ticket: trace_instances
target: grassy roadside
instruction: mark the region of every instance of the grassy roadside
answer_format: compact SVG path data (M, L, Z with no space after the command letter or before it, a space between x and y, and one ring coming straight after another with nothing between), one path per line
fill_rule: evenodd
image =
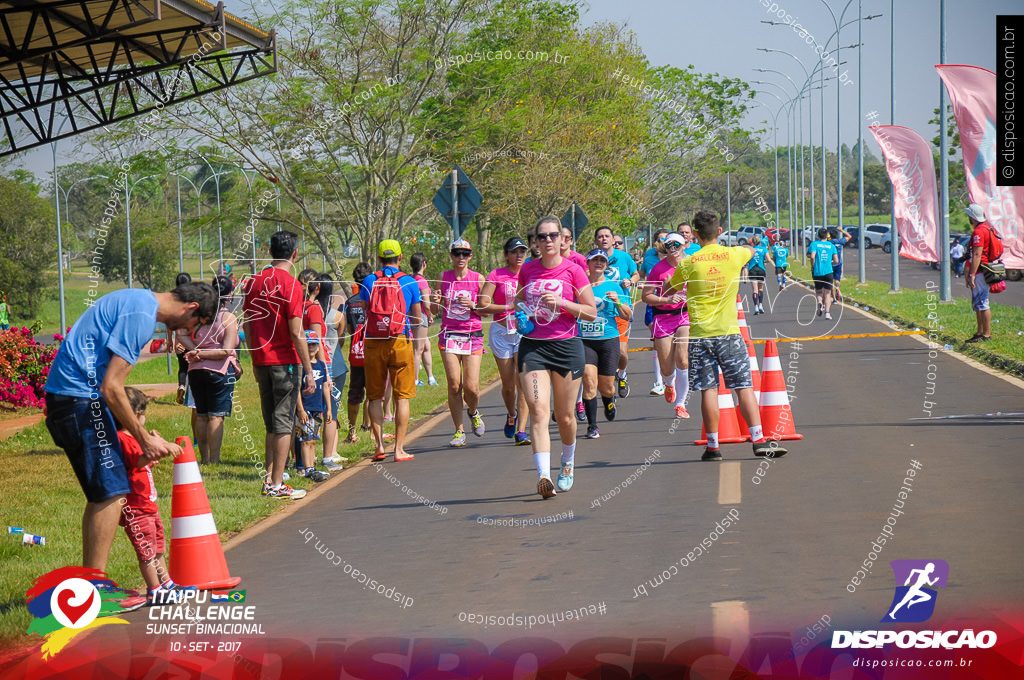
M84 502L83 495L62 451L54 445L44 423L39 424L20 432L4 442L4 464L0 470L0 494L4 500L0 512L0 608L0 649L23 646L30 617L24 606L24 594L35 578L57 567L81 563L81 515ZM261 475L253 464L252 449L248 449L242 438L246 427L257 445L255 459L262 462L264 430L260 413L258 392L248 361L244 361L245 374L236 387L236 411L226 424L221 464L202 466L204 481L222 541L279 510L287 502L260 496ZM173 394L151 403L147 411L147 428L155 428L167 439L190 434L189 410L175 404ZM118 530L108 566L108 575L123 587L144 588L135 555L123 531ZM435 373L441 385L418 387L416 399L411 400L413 426L435 411L445 409L447 396L443 368L436 345L432 343ZM164 460L153 469L169 549L171 520L172 463ZM160 357L139 364L129 383L167 382L165 358ZM360 443L339 443L339 454L354 463L373 452L370 434L360 432ZM8 524L47 538L46 546L24 546L5 533ZM485 355L481 371L481 386L488 383L498 375L492 358ZM297 488L311 488L314 483L294 477L288 482ZM500 433L499 423L491 422L488 429ZM384 428L393 432L393 423Z
M1024 310L994 302L999 296L992 296L992 340L985 343L965 344L966 340L973 336L976 329L976 317L967 298L955 298L951 303L938 303L938 292L903 288L901 294L889 294L889 283L870 281L863 285L850 280L843 283L842 292L848 304L856 303L866 310L903 328L930 330L928 314L937 315L938 324L937 335L938 342L980 362L1018 377L1024 377L1024 338L1017 334L1024 329ZM810 268L791 259L789 270L798 277L809 281L811 277Z

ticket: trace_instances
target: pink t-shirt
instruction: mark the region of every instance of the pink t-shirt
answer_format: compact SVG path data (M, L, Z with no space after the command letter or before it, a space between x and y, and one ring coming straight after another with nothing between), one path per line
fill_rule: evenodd
M512 273L506 266L492 271L488 274L486 281L494 283L495 289L492 302L498 305L507 305L514 302L518 285L518 275ZM494 318L494 322L508 326L509 322L514 324L514 311L497 313Z
M564 255L563 258L567 259L574 263L578 265L583 269L584 273L587 273L588 269L586 258L578 252L574 251L570 251L568 255Z
M676 265L671 264L666 257L653 267L647 278L648 282L658 282L656 294L663 295L666 281L675 273ZM686 303L685 296L682 301L676 304L662 305L657 305L656 309L673 310L677 310L682 308ZM683 291L685 294L685 286Z
M470 308L462 305L455 300L460 294L467 295L476 305L482 282L482 276L475 271L467 270L465 277L461 280L456 280L454 270L443 271L440 289L443 297L442 306L442 330L447 332L464 333L482 331L482 318Z
M430 289L429 282L422 275L418 274L413 274L412 276L417 282L419 286L423 300L425 301L429 299L431 290Z
M550 269L544 267L541 260L532 260L523 265L519 275L519 285L524 291L525 300L536 327L529 337L536 339L564 339L578 336L576 318L563 309L556 311L540 303L541 296L547 292L554 292L566 300L578 302L579 292L590 285L588 277L580 267L566 258L562 258L561 263Z

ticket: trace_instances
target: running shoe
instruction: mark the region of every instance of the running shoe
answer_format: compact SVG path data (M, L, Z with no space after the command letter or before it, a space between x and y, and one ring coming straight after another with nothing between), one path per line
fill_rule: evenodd
M348 435L344 441L348 443L356 443L360 441L358 435L356 434L354 429L349 429Z
M382 440L386 441L389 440L393 440L396 436L392 433L382 433Z
M832 317L830 313L825 313L824 315L824 319L827 320L832 320Z
M788 450L780 446L771 446L770 442L766 440L760 442L756 442L752 444L754 455L760 457L775 458L779 458L787 454Z
M394 414L390 414L392 415L385 415L383 419L384 421L385 422L394 422L395 418Z
M383 452L379 452L381 453L375 453L372 458L373 461L377 461L378 462L386 460L387 454Z
M582 401L578 401L576 405L576 419L580 422L586 422L586 415L584 405Z
M660 396L664 394L665 388L664 384L654 384L650 391L650 395Z
M605 414L606 420L611 421L615 420L616 412L616 407L614 401L608 403L605 407Z
M678 405L674 407L676 417L682 419L688 419L691 417L684 406Z
M329 473L310 467L305 470L303 476L315 482L321 482L326 481L330 477Z
M282 484L282 486L278 489L269 488L267 495L268 497L297 500L306 496L307 492L301 489L295 489L286 484Z
M541 477L537 484L537 492L542 498L546 499L556 495L555 487L551 480L547 477Z
M434 376L429 376L428 379L427 384L430 386L437 386L438 382Z
M264 482L262 486L261 496L267 496L271 487L270 488L270 483Z
M455 433L453 438L449 441L449 446L455 448L462 447L466 446L467 441L465 431L460 430Z
M414 460L414 454L408 454L402 455L396 454L394 458L396 462L405 462Z
M824 306L823 304L819 304L818 308L817 315L820 316L824 313Z
M180 405L185 403L186 395L186 387L183 385L178 385L177 389L176 398L176 403Z
M568 462L563 464L560 472L557 478L557 488L561 491L567 491L572 488L574 480L574 462Z
M120 614L127 613L138 609L149 604L147 596L139 595L125 598L117 601L117 603L121 609L115 613Z
M720 449L712 449L706 447L704 452L701 458L702 461L720 461L723 459L721 454Z
M423 386L424 384L424 382L422 380L418 379L415 381L415 385L418 387Z
M360 430L365 432L370 431L371 431L372 427L368 425L360 425Z
M514 442L516 446L521 446L530 445L532 442L528 433L524 432L517 432L514 438Z
M586 433L585 438L588 439L593 439L600 438L599 428L596 426L589 426Z
M665 385L664 397L665 401L670 404L674 402L676 398L676 391L674 385Z
M473 432L475 436L482 437L485 433L485 423L479 410L474 414L468 414L473 428Z
M517 419L517 414L507 416L506 423L503 432L505 437L510 439L514 437L516 433Z
M323 458L323 466L329 471L338 471L343 469L343 459L339 456L331 456L333 457Z
M621 375L617 378L618 390L618 394L620 398L626 398L629 396L630 390L628 379L626 375Z

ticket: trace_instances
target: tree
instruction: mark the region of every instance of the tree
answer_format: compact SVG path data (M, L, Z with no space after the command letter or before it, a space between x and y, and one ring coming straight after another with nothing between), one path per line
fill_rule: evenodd
M43 300L56 297L56 277L48 271L57 265L54 209L45 199L38 197L38 187L0 176L0 233L4 233L0 245L0 288L6 295L13 315L18 318L31 318L36 315Z

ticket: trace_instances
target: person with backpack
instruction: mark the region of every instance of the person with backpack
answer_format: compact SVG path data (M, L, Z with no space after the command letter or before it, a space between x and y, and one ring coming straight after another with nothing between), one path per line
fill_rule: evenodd
M349 353L349 384L347 396L348 434L345 441L354 444L360 440L356 432L356 420L359 415L360 406L365 402L366 389L364 339L366 312L366 300L360 296L360 282L374 272L368 263L360 262L355 267L353 273L353 287L352 294L346 301L342 310L351 338ZM362 426L369 429L368 408L364 406ZM345 343L339 342L339 348Z
M383 401L388 380L392 386L395 403L395 446L394 457L396 462L412 461L414 457L403 449L410 416L409 400L415 396L415 374L410 321L418 324L423 317L421 291L416 279L400 270L401 247L397 240L385 239L380 242L377 253L382 267L362 280L359 294L367 303L364 333L365 355L364 367L372 430L376 445L373 461L383 461L386 457L383 442Z
M972 307L976 313L977 333L965 342L970 343L985 342L991 339L991 314L989 302L990 284L987 279L994 278L991 273L990 265L997 264L1002 268L1000 260L1004 251L1001 236L986 221L984 210L979 204L970 203L965 211L969 218L973 231L971 238L971 255L965 276L967 288L972 292Z

